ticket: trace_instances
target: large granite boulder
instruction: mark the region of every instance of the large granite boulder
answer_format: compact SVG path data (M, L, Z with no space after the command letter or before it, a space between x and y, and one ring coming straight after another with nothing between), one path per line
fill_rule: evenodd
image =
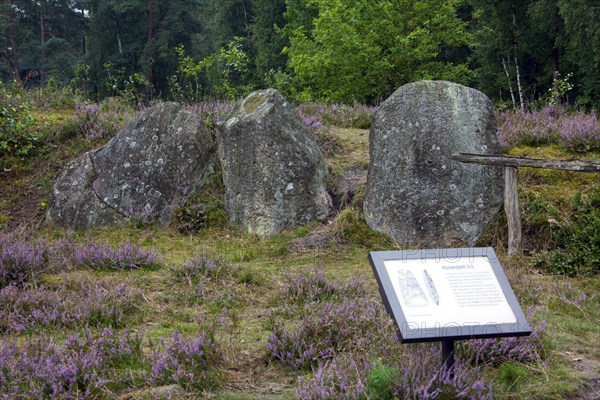
M484 154L499 153L496 131L496 121L492 102L479 91L446 81L421 81L403 86L387 99L374 116L370 134L370 162L364 208L365 219L372 229L387 234L400 245L426 248L473 245L500 210L503 200L503 169L459 162L451 159L452 153L461 152Z
M314 220L324 220L332 210L331 199L326 189L327 172L322 154L297 112L275 89L254 92L237 104L219 123L218 147L225 189L225 206L231 223L244 231L262 236L269 236L285 231Z
M46 219L48 223L80 230L122 223L133 217L141 217L150 222L165 224L170 222L173 209L181 198L199 189L209 175L213 173L216 159L216 146L210 132L197 115L175 103L162 103L143 111L103 147L86 153L69 163L63 170L54 185L48 204Z

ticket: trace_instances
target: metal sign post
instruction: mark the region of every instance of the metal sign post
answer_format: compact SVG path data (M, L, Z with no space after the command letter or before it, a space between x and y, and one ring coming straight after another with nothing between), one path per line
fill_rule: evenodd
M369 258L386 309L395 322L401 343L442 341L442 364L451 372L454 362L454 340L531 335L531 329L492 248L459 248L455 249L441 249L371 252Z

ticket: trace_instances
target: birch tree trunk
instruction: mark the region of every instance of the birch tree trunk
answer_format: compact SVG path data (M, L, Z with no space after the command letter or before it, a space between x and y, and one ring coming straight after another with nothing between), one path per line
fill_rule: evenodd
M517 88L519 96L520 106L521 110L524 110L524 99L523 92L520 80L520 73L517 55L517 44L516 33L517 29L516 18L516 12L513 6L512 14L513 30L513 52L515 67L517 84Z
M515 98L514 93L512 86L511 78L509 70L507 67L506 62L504 56L502 56L502 65L504 70L507 77L508 85L510 94L512 101L513 108L517 107L516 106Z
M520 108L523 112L524 108L524 97L520 79L520 73L518 61L516 51L516 47L514 50L514 58L516 74L517 86L519 97L520 104Z
M40 30L41 60L39 69L40 75L40 83L43 88L45 81L45 22L45 10L44 8L45 0L41 0L39 4L40 8L39 21L40 26Z

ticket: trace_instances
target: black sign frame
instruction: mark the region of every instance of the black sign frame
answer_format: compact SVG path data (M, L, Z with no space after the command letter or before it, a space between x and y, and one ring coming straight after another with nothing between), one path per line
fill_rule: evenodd
M380 293L387 311L393 319L398 329L398 335L402 343L461 340L462 339L493 338L515 336L527 336L531 334L531 328L522 310L499 261L494 251L490 246L483 248L456 248L396 251L377 251L369 253L369 259L378 284ZM390 260L420 260L424 262L440 262L444 260L454 260L466 257L487 257L495 276L506 299L516 319L516 323L488 324L490 323L458 326L448 326L432 328L411 328L416 324L407 320L406 315L402 309L398 295L394 289L391 280L384 262Z

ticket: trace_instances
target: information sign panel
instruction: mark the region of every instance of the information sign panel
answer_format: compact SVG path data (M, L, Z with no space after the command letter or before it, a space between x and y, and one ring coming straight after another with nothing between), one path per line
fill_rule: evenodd
M512 290L501 266L492 248L462 248L460 249L446 249L370 252L369 259L379 285L380 292L387 310L396 322L402 342L416 342L511 336L525 336L531 333L530 327Z

